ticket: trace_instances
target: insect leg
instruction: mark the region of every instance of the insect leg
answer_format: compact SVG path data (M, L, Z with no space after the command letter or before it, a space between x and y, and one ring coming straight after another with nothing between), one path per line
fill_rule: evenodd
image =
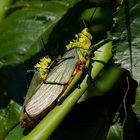
M64 86L68 84L66 83L61 83L48 81L43 80L43 83L46 84L59 85L64 85Z
M27 73L28 74L37 72L37 70L33 69L35 70L28 70L26 71Z
M92 77L90 73L89 68L85 67L85 69L84 69L87 74L88 74L90 81L93 81Z

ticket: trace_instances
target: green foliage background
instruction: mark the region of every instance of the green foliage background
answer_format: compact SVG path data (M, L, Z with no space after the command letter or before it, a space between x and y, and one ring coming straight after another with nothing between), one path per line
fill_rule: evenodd
M47 54L53 59L57 58L60 55L64 54L65 50L65 45L68 44L75 34L81 31L84 27L81 17L84 19L93 36L93 44L107 37L106 36L106 32L111 30L112 37L121 39L113 43L113 50L114 54L112 58L98 76L95 86L90 86L82 97L72 110L55 130L50 137L51 140L67 139L72 140L76 139L114 140L118 140L122 139L131 140L139 139L139 135L136 130L139 130L140 112L140 92L139 83L140 79L139 72L140 65L139 58L139 38L140 34L139 29L140 24L139 13L140 3L135 0L124 1L123 3L119 0L113 1L105 0L25 0L0 0L0 79L0 131L0 140L19 140L24 136L30 133L31 130L21 128L18 124L20 110L30 82L31 77L26 78L26 71L33 68L40 58ZM133 61L132 66L133 73L129 74L130 68L130 55ZM113 18L117 19L115 28L112 27L114 23ZM124 126L123 122L126 116L125 108L127 112L127 116ZM127 38L128 34L131 38L129 44ZM130 54L129 48L130 44L132 48L132 53ZM130 90L125 98L126 89ZM91 19L95 6L96 10L94 15ZM128 32L129 24L132 32ZM138 84L137 92L135 92L137 85L136 80ZM129 82L125 81L128 76ZM121 66L117 66L116 64L121 64ZM131 78L132 74L134 79Z

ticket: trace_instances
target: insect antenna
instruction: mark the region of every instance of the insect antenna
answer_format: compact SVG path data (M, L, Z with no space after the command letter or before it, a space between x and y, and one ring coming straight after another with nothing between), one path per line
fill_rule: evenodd
M92 24L93 20L93 18L95 14L97 8L95 6L95 9L94 9L89 21L90 24ZM91 43L93 46L94 43L92 39Z
M87 25L84 19L82 18L84 17L81 17L84 27L87 28Z
M96 10L96 6L91 16L89 24L90 23L91 24L93 20L93 15L94 17Z
M46 55L47 53L45 46L45 43L42 37L41 39L43 46L43 50L45 53Z

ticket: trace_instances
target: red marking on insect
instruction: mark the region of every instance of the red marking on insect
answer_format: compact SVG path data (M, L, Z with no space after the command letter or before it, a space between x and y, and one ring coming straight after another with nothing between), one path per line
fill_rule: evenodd
M87 62L79 60L78 62L77 60L76 72L80 70L83 70L84 66L86 63Z
M67 83L68 86L74 78L77 73L79 70L82 71L84 67L84 65L87 63L84 61L78 60L80 61L77 61L76 67L72 75Z

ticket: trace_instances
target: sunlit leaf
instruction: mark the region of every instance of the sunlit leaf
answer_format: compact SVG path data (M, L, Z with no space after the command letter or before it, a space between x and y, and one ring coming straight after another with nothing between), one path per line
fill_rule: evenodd
M3 67L7 65L14 65L23 62L27 60L32 56L33 56L38 53L43 49L43 43L47 43L48 37L50 33L56 24L62 17L66 12L68 10L69 6L68 4L57 1L53 1L51 2L45 2L25 3L23 8L18 9L15 11L4 20L0 25L0 31L1 35L0 42L0 67Z

